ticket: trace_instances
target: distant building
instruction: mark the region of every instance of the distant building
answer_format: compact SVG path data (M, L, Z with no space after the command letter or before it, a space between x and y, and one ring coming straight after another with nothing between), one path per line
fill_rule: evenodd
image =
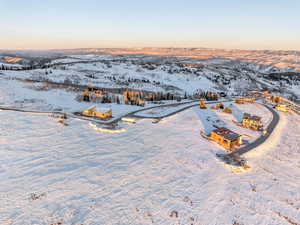
M223 102L221 102L211 107L211 109L215 110L224 109L224 106Z
M244 113L242 123L243 126L250 129L255 130L263 130L263 125L261 117L255 115L251 115L247 113Z
M279 111L285 112L289 112L289 107L286 105L282 104L278 104L275 108Z
M220 127L212 131L210 135L210 138L226 149L232 151L234 150L236 146L240 146L242 143L242 136L224 127Z
M102 119L107 119L112 117L112 109L105 108L99 109L97 112L97 107L95 106L93 106L83 111L82 114L86 116L99 118Z
M228 107L227 107L222 111L229 114L233 113L232 112L232 109Z
M257 99L254 97L242 97L241 99L245 102L251 103L255 101Z
M206 109L207 108L205 102L205 100L204 99L200 99L199 104L200 109Z
M237 98L236 100L235 98L235 103L238 104L244 104L245 103L243 99L244 98Z
M81 95L81 98L80 99L84 101L91 102L89 101L95 100L99 98L105 96L103 95L107 95L107 92L103 90L96 88L90 84L88 84L86 89L85 89Z
M260 97L262 96L265 97L271 94L269 91L249 91L248 93L253 96Z

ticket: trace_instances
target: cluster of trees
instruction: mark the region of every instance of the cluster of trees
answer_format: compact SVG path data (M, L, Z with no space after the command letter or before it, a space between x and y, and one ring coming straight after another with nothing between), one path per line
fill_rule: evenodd
M21 69L21 68L13 66L6 66L2 64L0 67L0 70L17 70Z
M280 73L271 73L267 75L264 75L264 78L269 80L278 82L280 87L285 87L285 85L299 85L300 81L300 73L294 72L284 72Z
M149 93L138 92L133 94L130 94L130 92L125 93L126 96L124 96L126 101L124 102L131 105L145 106L144 105L146 100L150 102L158 102L166 100L178 100L179 97L175 96L174 94L168 93L159 92ZM180 99L181 101L181 98Z
M125 104L135 105L139 106L143 106L145 105L144 94L143 92L135 92L125 91L124 94L124 98Z
M149 94L150 95L146 98L148 102L149 101L153 101L152 102L156 101L171 100L177 100L177 97L173 94L169 93L155 92L157 93L153 93Z
M175 100L180 101L183 99L188 99L203 98L209 101L218 100L219 94L215 92L207 91L202 91L192 95L185 93L184 96L180 96L170 93L157 92L147 93L140 91L135 91L137 92L131 91L124 92L123 93L122 89L117 89L119 90L115 90L114 89L115 93L108 92L104 90L99 90L99 93L91 91L86 97L82 93L77 96L77 101L85 101L97 103L112 103L134 105L141 106L145 106L145 101L154 102L168 101Z
M207 91L202 91L194 94L194 98L202 98L207 100L208 101L215 101L219 99L219 94L215 92Z
M152 81L148 79L142 78L143 79L135 78L130 78L132 77L127 78L124 76L119 76L116 74L112 74L112 76L104 76L104 78L111 81L116 83L117 84L124 86L129 86L131 84L150 84L156 85L158 86L163 84L159 81L152 80L154 81ZM88 76L90 77L88 78L97 79L97 77L92 77Z
M38 65L22 66L23 67L15 66L11 66L3 65L3 63L0 67L0 70L7 70L22 71L27 70L42 69L46 69L50 67L51 66L46 65L40 66L42 65Z
M146 100L137 98L135 99L131 99L128 101L124 103L127 104L139 106L144 106L145 105L145 101Z
M76 99L79 101L86 101L96 103L104 103L102 104L109 103L114 103L121 104L121 101L119 95L109 94L101 94L103 95L95 94L92 93L88 96L83 96L82 94L78 95Z

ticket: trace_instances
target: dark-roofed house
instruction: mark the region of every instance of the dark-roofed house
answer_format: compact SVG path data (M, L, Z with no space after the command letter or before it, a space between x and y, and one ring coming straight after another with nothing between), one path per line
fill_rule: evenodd
M234 150L236 146L240 146L242 143L242 136L232 131L227 128L223 127L219 127L211 132L210 137L213 140L222 146L226 149L232 151Z
M242 123L243 126L250 129L255 130L263 130L263 125L261 117L253 115L247 114L249 113L244 113Z

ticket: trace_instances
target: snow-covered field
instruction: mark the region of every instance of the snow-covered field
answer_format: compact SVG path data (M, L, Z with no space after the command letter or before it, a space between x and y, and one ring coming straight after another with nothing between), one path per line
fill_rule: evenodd
M196 109L191 109L166 119L155 125L149 120L140 120L137 124L131 125L125 124L127 132L113 134L98 132L90 127L86 122L71 120L69 127L58 126L53 119L40 115L1 111L0 162L0 193L1 197L0 214L0 224L60 224L142 224L235 224L253 225L258 224L296 224L300 222L300 191L299 152L298 148L300 137L300 119L296 116L281 115L286 121L276 145L261 156L252 156L250 161L252 169L244 173L234 173L217 160L215 153L222 150L216 143L208 142L199 135L199 130L204 128ZM179 212L176 218L173 211Z
M0 225L142 225L146 224L171 225L296 225L300 224L300 116L293 114L280 114L281 119L274 133L265 143L246 155L251 168L247 171L227 166L216 157L216 153L225 153L225 150L215 143L207 140L200 135L201 130L207 134L215 127L212 125L224 126L244 136L245 144L254 141L261 133L238 127L231 120L240 121L244 112L261 116L265 127L271 122L272 115L265 107L257 103L240 105L225 102L225 106L230 106L233 110L233 115L210 109L202 110L197 106L153 123L153 119L140 119L134 124L120 122L116 130L108 130L98 124L72 118L65 120L70 126L63 126L57 123L58 119L48 117L47 114L34 114L0 110ZM0 106L42 111L60 110L70 113L88 108L92 104L75 101L76 92L60 88L54 88L47 90L37 90L43 83L26 83L15 80L15 78L47 79L62 82L68 78L83 85L90 83L107 87L124 87L118 82L130 79L150 80L150 82L133 81L128 87L146 90L192 92L197 89L214 90L217 85L206 77L219 74L213 71L215 64L199 73L169 72L162 66L149 70L134 64L112 62L111 67L102 62L73 64L63 67L53 68L45 74L45 70L19 71L0 71ZM142 116L157 117L167 115L187 105L150 109L136 115ZM114 118L142 108L137 106L110 104L95 104L99 107L112 107ZM107 56L73 56L68 59L58 59L56 63L73 60L107 59ZM240 89L245 87L238 80L234 82ZM111 76L120 80L115 82ZM86 76L93 74L94 78ZM216 61L224 59L212 59Z
M168 115L173 113L191 106L197 105L197 102L191 102L193 103L188 103L177 106L178 105L164 106L163 106L159 108L155 108L151 109L136 113L135 115L143 117L153 118L157 118L161 117L168 116Z

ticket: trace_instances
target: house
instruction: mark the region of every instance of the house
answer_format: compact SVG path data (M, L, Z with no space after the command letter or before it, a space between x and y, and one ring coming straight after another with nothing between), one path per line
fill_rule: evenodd
M205 102L205 100L204 99L200 99L199 104L200 109L206 109L207 108Z
M87 86L87 91L91 92L95 90L93 89L95 89L93 85L89 84Z
M222 111L229 114L233 113L232 112L232 109L228 107L227 107Z
M211 132L210 137L213 141L217 142L218 144L222 146L226 149L232 151L234 150L236 146L240 146L242 143L242 136L232 131L227 128L223 127L219 127Z
M82 114L86 116L99 118L102 119L107 119L112 117L112 109L105 108L99 109L97 112L97 107L95 106L93 106L83 111Z
M245 102L251 103L255 101L256 99L254 96L252 97L242 97L241 100Z
M235 103L238 104L244 104L245 103L243 99L244 98L237 98L236 100L235 98Z
M82 99L83 101L90 102L90 92L86 90L82 93Z
M89 84L86 89L85 89L81 95L81 100L89 102L94 100L94 101L101 97L105 95L107 95L107 91L96 88L93 86Z
M255 115L251 115L247 113L244 113L242 121L243 128L244 127L254 130L263 130L263 125L261 117Z
M289 107L286 105L282 104L278 104L275 108L279 111L285 112L289 112Z
M267 96L271 94L269 91L249 91L248 93L253 96L261 97L262 96L266 97Z
M224 105L223 102L221 102L211 107L211 109L216 110L220 109L224 109Z

